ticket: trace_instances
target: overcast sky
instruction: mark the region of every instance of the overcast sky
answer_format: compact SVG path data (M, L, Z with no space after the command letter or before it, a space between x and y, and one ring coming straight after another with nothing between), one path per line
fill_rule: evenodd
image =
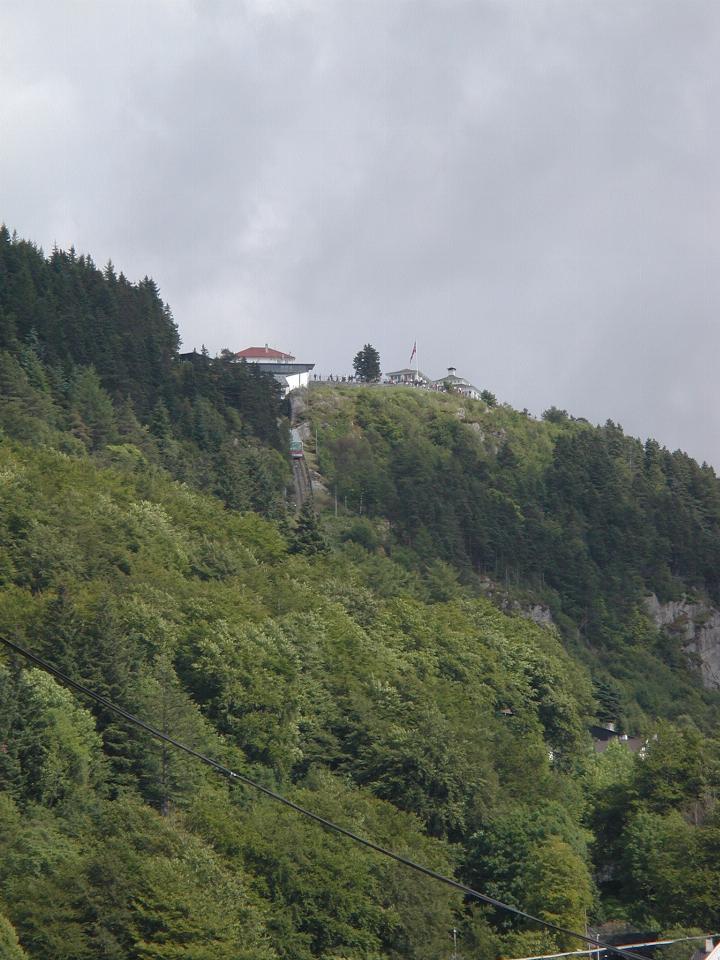
M421 369L436 378L450 365L501 400L536 413L553 404L598 423L612 417L634 435L651 436L720 467L720 251L719 208L720 2L707 0L164 0L0 0L0 220L48 250L55 242L112 262L132 280L151 274L172 308L186 348L233 349L269 342L326 372L349 373L353 354L367 341L379 348L385 371L406 366L416 339Z

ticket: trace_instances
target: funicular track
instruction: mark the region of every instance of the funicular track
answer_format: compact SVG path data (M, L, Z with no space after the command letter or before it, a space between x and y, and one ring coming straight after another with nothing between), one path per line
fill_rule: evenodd
M308 467L304 458L292 460L292 467L296 506L298 510L308 501L312 502L313 497L311 481Z

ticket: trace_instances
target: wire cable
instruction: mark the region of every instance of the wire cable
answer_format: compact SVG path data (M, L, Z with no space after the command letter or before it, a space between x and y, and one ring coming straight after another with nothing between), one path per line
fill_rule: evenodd
M639 943L627 944L619 945L620 949L635 950L647 948L649 947L654 948L686 942L705 940L717 940L720 934L714 933L668 939L651 941ZM584 950L551 954L537 955L529 957L517 958L513 958L513 960L561 960L561 958L571 957L586 956L596 953L598 951Z
M463 883L416 862L319 815L265 786L186 745L125 710L78 681L74 680L42 658L5 637L0 636L0 641L8 648L70 687L158 739L173 746L214 769L231 780L238 781L335 833L345 837L379 854L456 890L468 897L542 926L551 931L583 941L598 950L610 951L629 960L637 960L637 956L621 948L542 919L481 892Z

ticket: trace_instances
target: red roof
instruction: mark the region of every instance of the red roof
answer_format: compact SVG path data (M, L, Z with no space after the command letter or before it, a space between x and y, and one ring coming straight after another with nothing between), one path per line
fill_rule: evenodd
M277 350L270 348L266 345L263 347L249 347L235 354L238 359L255 360L271 360L291 362L295 359L295 357Z

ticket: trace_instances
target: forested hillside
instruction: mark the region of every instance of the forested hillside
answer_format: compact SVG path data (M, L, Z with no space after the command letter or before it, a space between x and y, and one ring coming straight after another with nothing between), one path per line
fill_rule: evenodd
M15 437L54 445L70 453L110 449L112 456L143 456L197 489L208 490L236 509L251 509L278 514L289 475L281 453L288 443L279 423L280 397L276 381L253 366L231 362L228 354L214 359L201 352L188 361L180 359L178 330L153 281L147 278L133 285L109 263L101 272L89 256L54 249L48 259L31 243L19 239L0 226L0 425Z
M339 508L294 517L287 507L282 411L273 382L226 358L180 359L176 329L151 280L136 285L71 253L41 251L4 233L0 247L0 311L3 333L0 410L0 632L164 731L362 835L549 920L581 931L608 921L645 930L712 929L718 926L720 742L715 737L718 700L689 668L679 642L657 632L644 615L643 593L714 595L716 479L690 460L556 414L539 423L511 410L401 390L311 390L305 414L318 430L322 474L338 491ZM463 956L490 960L579 944L502 913L470 905L450 890L358 847L179 754L0 647L0 957L52 960L274 960L431 960L449 954L454 926ZM642 731L647 750L635 756L619 744L595 755L587 727L612 715ZM526 605L548 602L559 627L537 625L523 615Z
M508 407L413 389L334 389L313 389L307 413L311 437L320 436L320 470L350 509L388 522L387 550L411 568L426 569L434 562L450 564L468 586L487 576L491 590L526 605L547 604L567 643L594 671L601 717L638 729L645 714L675 718L685 713L713 727L716 719L716 697L703 694L681 648L681 638L659 634L648 619L645 600L653 592L662 602L688 595L720 602L720 484L713 470L680 452L671 453L652 440L642 443L611 422L598 428L552 408L541 421Z

